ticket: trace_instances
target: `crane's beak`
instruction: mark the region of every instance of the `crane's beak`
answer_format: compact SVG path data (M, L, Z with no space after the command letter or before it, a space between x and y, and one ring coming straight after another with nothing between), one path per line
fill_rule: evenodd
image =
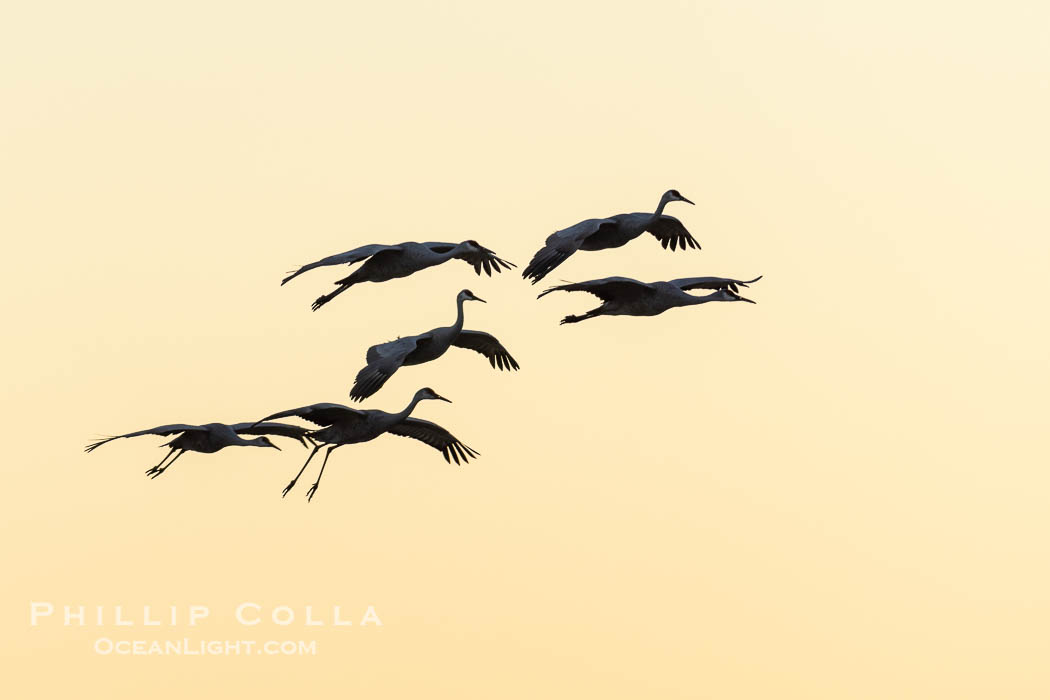
M435 392L435 398L449 403L452 403L452 401L442 396L438 395L437 396Z
M688 203L692 205L695 205L695 203L688 199L683 196L680 196L680 201L682 201Z
M758 303L757 302L739 295L737 295L737 300L746 302L754 304Z
M479 301L483 303L487 303L486 300L480 298L476 296L473 296L473 300Z
M271 443L269 446L281 451L281 448L275 444Z

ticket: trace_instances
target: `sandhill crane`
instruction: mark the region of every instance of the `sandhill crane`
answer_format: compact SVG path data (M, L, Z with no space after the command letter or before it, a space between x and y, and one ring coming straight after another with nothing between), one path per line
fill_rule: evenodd
M662 212L669 202L680 201L694 204L673 188L662 195L658 207L654 213L641 213L621 214L599 219L589 219L553 233L545 240L545 246L537 252L521 275L536 283L578 250L600 250L622 246L646 232L658 239L664 248L691 247L700 250L700 246L679 220Z
M295 439L307 446L307 429L297 426L279 423L261 422L256 424L248 423L228 424L214 423L201 425L173 424L106 438L90 444L84 450L90 452L107 443L118 439L149 435L167 436L179 433L178 437L161 446L169 446L170 450L161 462L144 473L153 478L160 476L184 453L190 451L210 454L229 446L250 446L279 448L268 439L265 435L278 435ZM253 439L243 439L241 434L261 435ZM174 453L174 458L164 464Z
M497 339L488 333L463 329L464 317L464 302L472 300L486 302L464 288L456 297L457 317L453 326L436 328L421 334L403 337L369 348L366 355L367 365L358 372L350 396L352 400L359 401L375 394L402 365L417 365L440 358L452 345L473 350L485 356L492 367L502 370L519 369L519 365Z
M365 260L364 264L347 277L336 281L338 287L333 291L318 298L311 307L315 311L351 286L361 282L382 282L406 276L453 259L463 260L472 265L479 277L483 271L490 276L494 272L502 272L501 267L509 269L515 265L496 256L493 251L482 246L477 241L469 240L457 244L440 242L417 243L409 242L394 245L371 244L343 253L327 257L301 267L282 280L282 285L302 274L317 267L355 263Z
M750 281L716 277L700 277L676 279L669 282L644 283L630 278L614 277L556 286L541 293L538 299L554 291L584 291L599 297L603 303L598 307L580 316L568 315L560 323L574 323L601 315L618 315L651 316L660 314L669 309L718 301L733 301L756 302L738 295L739 289L759 280L760 276ZM685 292L691 289L713 289L718 291L705 296L695 296Z
M307 501L311 500L317 489L328 459L332 451L340 446L370 441L387 432L419 440L441 451L447 462L469 462L468 457L476 457L480 454L466 446L445 429L431 422L409 417L418 403L423 400L433 399L452 402L426 387L416 392L408 406L399 413L389 413L377 410L358 410L340 404L321 403L279 412L265 418L259 422L292 416L296 416L323 427L308 433L310 438L318 443L300 470L282 492L282 498L293 488L314 455L325 445L329 446L316 481L307 492Z

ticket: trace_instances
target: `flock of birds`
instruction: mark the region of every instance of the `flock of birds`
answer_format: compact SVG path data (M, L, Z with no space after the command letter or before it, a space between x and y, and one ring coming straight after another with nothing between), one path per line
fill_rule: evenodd
M213 453L230 446L277 447L268 436L293 438L312 450L301 469L281 493L286 497L320 449L327 447L317 478L305 495L312 501L332 451L342 446L370 441L386 433L416 439L440 451L447 462L465 463L479 455L444 428L432 422L410 416L422 400L448 400L427 386L416 392L406 407L398 413L357 409L334 403L319 403L281 411L251 423L172 424L101 439L86 446L87 453L113 440L148 435L177 436L163 445L170 449L160 463L145 472L153 479L161 475L185 452ZM326 266L362 263L353 273L335 282L337 288L313 301L312 309L316 311L357 283L390 281L457 258L471 264L479 276L516 267L472 239L457 244L440 242L367 245L302 266L281 281L282 285L310 270ZM601 250L622 246L648 232L666 249L701 248L679 219L662 213L669 202L693 203L674 189L663 193L656 211L589 219L551 234L521 275L535 284L577 252ZM713 302L755 302L740 295L740 289L758 281L715 277L696 277L646 283L623 277L606 278L554 286L541 293L538 299L554 291L584 291L601 299L601 305L583 314L565 316L562 325L605 315L655 316L673 308ZM465 288L456 297L457 315L454 324L370 347L366 354L366 366L357 373L349 398L357 402L376 394L400 367L434 361L454 346L479 352L498 370L516 370L520 367L500 341L486 332L464 329L464 302L484 301ZM313 424L312 428L276 421L294 417ZM686 292L696 289L711 290L710 294L699 297Z

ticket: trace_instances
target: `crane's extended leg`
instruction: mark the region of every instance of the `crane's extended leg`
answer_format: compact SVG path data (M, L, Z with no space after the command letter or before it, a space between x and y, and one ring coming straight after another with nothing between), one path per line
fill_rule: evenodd
M164 460L159 464L146 472L147 475L151 475L150 479L155 479L166 471L186 450L181 450L165 465L162 467ZM165 456L165 460L171 455L170 451L169 454ZM172 452L176 451L179 448L172 448Z
M586 312L585 314L577 316L575 315L568 315L558 324L561 325L578 322L601 315L601 309L599 308Z
M299 478L305 470L314 455L320 450L323 445L318 444L310 454L303 466L296 475L284 489L282 492L282 498L286 496L289 491L293 488Z
M307 492L307 500L310 501L318 488L320 480L330 455L332 451L342 445L331 445L329 448L323 461L317 480Z
M145 471L145 474L148 475L153 474L159 471L162 464L171 457L173 453L177 452L178 448L172 447L169 451L164 457L159 464Z
M311 307L314 312L343 292L344 292L351 287L353 283L348 284L341 284L339 287L328 294L321 296L315 300Z

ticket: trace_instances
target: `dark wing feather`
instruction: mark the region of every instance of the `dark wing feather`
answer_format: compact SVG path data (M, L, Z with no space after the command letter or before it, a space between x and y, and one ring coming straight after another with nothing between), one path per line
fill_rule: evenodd
M545 239L545 245L533 257L529 264L522 273L523 278L531 280L534 285L563 262L580 248L588 237L598 232L604 227L619 225L615 219L589 219L553 233Z
M356 263L385 250L400 250L400 245L369 244L346 252L330 256L301 267L282 280L281 284L283 285L298 276L317 267Z
M353 387L350 392L350 398L356 402L375 394L402 365L407 357L420 345L420 341L430 341L430 336L424 335L403 338L371 347L366 354L367 365L357 373Z
M677 218L667 215L662 215L648 226L646 230L659 240L663 248L670 247L673 252L678 246L684 250L687 246L696 249L700 249L700 245Z
M413 418L407 418L387 430L393 434L413 438L429 445L440 451L448 463L454 461L458 465L462 459L463 463L469 462L469 458L476 458L480 454L463 444L448 431L437 424L425 420Z
M453 342L455 346L473 350L482 354L488 359L492 367L502 370L519 370L519 365L509 353L495 337L484 332L469 330L463 330Z
M102 445L114 440L135 437L145 435L157 435L164 436L191 431L198 431L207 432L209 427L201 425L177 424L172 424L168 425L160 426L151 429L143 430L121 435L108 437L97 441L90 444L85 447L85 452L90 452L96 449Z
M623 300L642 295L655 289L650 285L630 278L618 277L610 277L601 279L555 286L544 291L537 297L540 298L554 291L583 291L594 295L606 302L617 300Z
M474 267L476 274L481 275L483 270L490 278L494 272L498 273L516 266L514 264L500 258L491 250L479 245L480 251L468 251L455 256L459 259L466 261ZM443 252L433 247L440 244L427 244L436 252Z
M713 277L699 277L675 279L670 281L671 284L676 286L684 291L694 289L729 290L734 292L738 292L740 287L746 287L750 284L760 280L763 276L759 276L752 280L746 281L729 278Z
M353 422L365 419L365 413L340 404L330 403L319 403L275 413L266 417L251 425L257 425L276 419L295 416L320 426L330 426L338 423Z

